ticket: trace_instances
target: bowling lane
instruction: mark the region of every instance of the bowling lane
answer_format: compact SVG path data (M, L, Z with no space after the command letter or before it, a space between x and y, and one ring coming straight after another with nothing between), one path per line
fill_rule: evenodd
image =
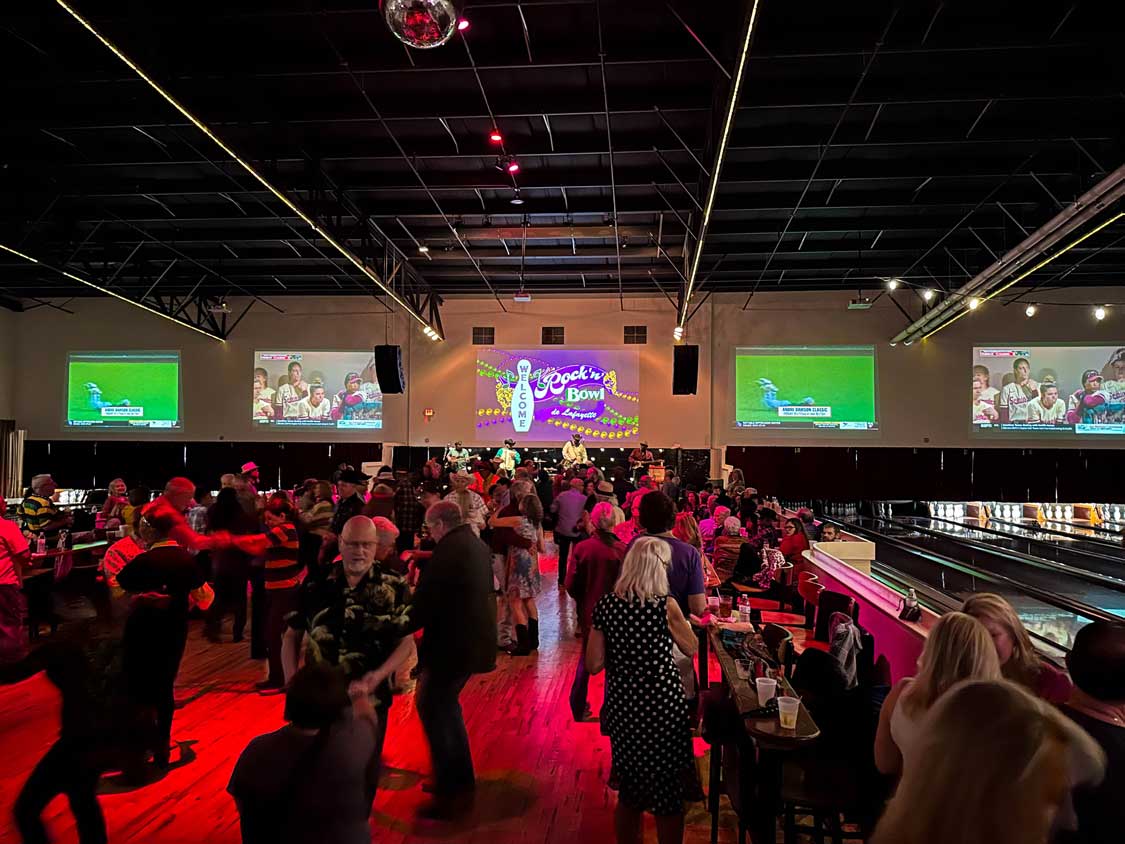
M945 567L909 550L876 540L876 562L872 567L876 576L886 568L926 586L944 593L960 602L979 592L991 592L1001 595L1012 604L1027 629L1061 648L1069 649L1075 635L1090 619L1077 612L1051 605L1021 591L1017 587L1003 583L997 583L956 569Z
M1052 563L1113 578L1125 588L1125 559L1108 544L1048 534L1031 527L990 522L984 530L975 521L967 520L957 525L947 521L918 518L897 520L906 525L913 525L942 533L955 541L960 537L987 544L999 550L1013 551Z

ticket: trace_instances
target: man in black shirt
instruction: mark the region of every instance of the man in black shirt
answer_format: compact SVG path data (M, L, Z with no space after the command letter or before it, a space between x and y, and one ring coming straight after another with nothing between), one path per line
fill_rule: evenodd
M354 469L345 469L339 473L337 483L338 500L334 516L322 543L320 552L319 563L322 568L330 565L339 553L339 538L346 523L352 518L361 514L365 503L364 497L370 476Z
M420 674L415 704L431 748L434 774L433 801L418 811L421 817L438 820L451 820L471 808L475 782L471 751L458 697L472 674L494 670L496 646L496 610L489 547L474 534L455 502L441 501L428 508L425 519L436 546L421 576L412 602L410 626L424 631L419 653Z

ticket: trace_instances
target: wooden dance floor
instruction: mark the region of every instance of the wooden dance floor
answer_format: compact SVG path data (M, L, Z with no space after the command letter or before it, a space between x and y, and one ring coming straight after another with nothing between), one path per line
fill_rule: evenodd
M385 772L371 821L372 841L393 844L440 840L469 844L612 842L614 794L606 785L610 764L609 744L595 722L576 724L569 713L568 693L580 646L574 635L574 602L555 589L555 573L544 571L541 601L541 651L529 657L511 658L500 653L496 671L473 678L462 697L479 782L476 812L456 826L415 820L415 808L425 800L420 783L429 774L430 759L410 693L396 697L390 719L384 757ZM128 789L109 778L103 780L100 795L112 844L162 844L183 843L236 844L240 841L236 808L225 790L235 760L251 738L282 726L283 697L259 697L252 685L263 676L264 664L248 660L248 644L210 644L201 637L201 622L194 621L177 685L172 767L162 779L139 788ZM53 686L41 675L21 684L0 689L0 843L19 840L11 819L12 804L26 776L57 735L59 698ZM55 799L46 812L53 841L75 841L75 830L65 798ZM704 804L693 804L688 815L688 843L709 841L710 820ZM735 841L733 814L724 811L720 841ZM602 676L591 681L590 700L596 714L602 701ZM646 840L656 840L651 818L646 821ZM707 746L696 738L696 755L703 757ZM701 772L706 773L706 757L698 759Z

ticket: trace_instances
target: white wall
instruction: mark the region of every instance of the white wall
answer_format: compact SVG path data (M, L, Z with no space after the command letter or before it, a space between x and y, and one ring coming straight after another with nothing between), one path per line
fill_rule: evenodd
M18 314L4 309L0 309L0 419L14 418L14 392L15 380L18 376L16 322Z
M699 392L694 396L671 396L673 307L663 298L626 298L623 307L616 297L537 298L527 305L506 301L507 313L490 297L450 300L441 308L447 342L434 344L403 316L387 318L374 301L355 297L277 298L284 315L257 304L224 345L121 303L103 299L75 299L73 316L43 307L20 315L0 310L0 418L7 406L33 439L139 438L137 433L62 431L66 353L72 350L181 349L183 361L185 430L151 436L179 440L378 441L440 446L455 439L475 443L473 326L495 326L498 347L539 347L542 326L562 325L569 347L621 347L624 324L648 326L648 345L635 346L640 356L641 435L656 447L698 448L756 444L951 447L979 446L1117 448L1117 443L1096 438L1003 439L971 437L967 417L972 345L1047 341L1125 345L1125 313L1095 324L1087 308L1044 308L1034 320L1024 318L1021 307L991 302L923 343L891 348L888 341L906 322L886 296L869 311L847 311L848 294L759 294L744 312L745 296L714 295L688 325L686 341L700 345ZM880 431L872 434L775 432L733 428L733 349L739 345L854 344L876 345ZM387 341L403 345L408 395L386 397L383 432L277 430L256 428L248 418L248 392L255 348L362 349ZM1082 291L1083 301L1116 298L1109 292ZM8 397L18 376L18 402ZM430 422L423 417L425 407L435 410Z
M361 298L326 298L314 300L281 299L276 303L286 311L282 315L257 303L224 344L112 299L75 299L68 307L75 311L73 317L45 307L16 316L19 372L35 377L21 380L15 418L31 439L135 439L147 437L190 441L242 441L262 439L285 441L379 441L395 439L405 427L406 396L386 396L384 404L385 433L331 431L329 435L290 429L261 431L250 420L249 399L254 350L287 347L295 349L370 350L373 345L388 341L405 343L404 317L386 317L374 301ZM184 429L179 432L63 431L66 353L76 350L180 350L182 367ZM230 301L236 315L246 302Z
M22 388L16 419L32 439L135 439L146 436L190 441L274 439L292 441L376 441L442 445L456 439L474 444L475 348L470 344L473 326L495 326L497 346L532 348L540 345L542 325L564 326L568 346L622 346L624 324L648 325L650 344L636 347L640 356L641 434L656 444L706 447L710 431L709 344L702 332L700 392L695 396L671 397L673 311L666 300L625 299L624 312L617 298L539 300L526 304L506 302L507 314L490 298L449 301L441 310L447 342L434 344L403 316L387 318L372 301L353 297L277 298L284 315L257 304L223 344L114 300L82 299L72 302L73 316L45 308L19 315L16 322L19 351L11 371L36 372L36 383ZM280 430L256 427L249 419L249 390L255 349L365 349L387 341L403 345L409 395L385 397L382 432ZM184 431L156 433L63 431L66 353L99 350L180 349L182 358ZM709 309L701 309L699 326L709 323ZM427 406L436 412L429 422L422 414ZM236 314L241 303L231 300Z

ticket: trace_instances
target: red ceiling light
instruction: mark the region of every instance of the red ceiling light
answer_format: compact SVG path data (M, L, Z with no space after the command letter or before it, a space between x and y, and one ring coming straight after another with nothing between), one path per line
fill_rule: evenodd
M457 31L464 32L470 28L470 21L466 18L460 18L457 23Z
M511 174L517 174L520 170L520 165L518 161L513 158L510 158L506 165L507 172Z
M502 143L503 139L502 135L498 129L494 128L489 134L489 139L492 143L497 144Z

